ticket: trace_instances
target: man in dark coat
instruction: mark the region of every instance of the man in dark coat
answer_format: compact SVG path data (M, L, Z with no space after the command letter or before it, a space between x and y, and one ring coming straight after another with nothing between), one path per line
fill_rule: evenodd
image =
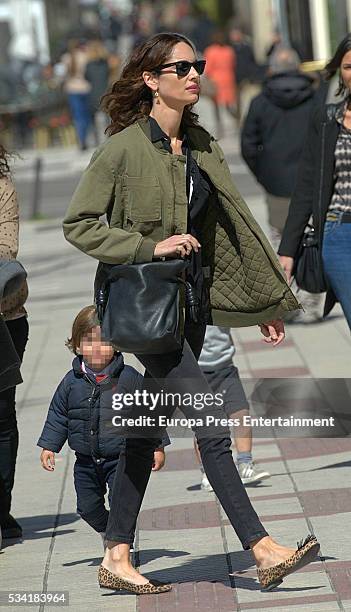
M236 80L238 85L247 80L256 82L260 80L260 76L259 67L256 62L253 50L249 40L239 28L233 27L229 33L229 37L230 43L236 54Z
M252 100L243 128L241 138L241 151L244 159L252 172L265 191L271 240L275 248L278 248L288 212L290 200L296 181L298 165L302 151L311 112L316 104L316 91L313 78L307 74L299 72L299 57L293 49L280 47L270 55L269 68L269 75L264 83L262 92ZM302 313L296 315L306 322L316 318L320 301L319 296L309 296L306 305L307 316Z
M237 88L237 117L240 122L245 114L245 100L252 98L250 92L253 83L262 83L266 70L265 66L257 64L250 40L238 27L232 27L229 32L229 38L230 44L234 51L236 59L235 70L235 76Z

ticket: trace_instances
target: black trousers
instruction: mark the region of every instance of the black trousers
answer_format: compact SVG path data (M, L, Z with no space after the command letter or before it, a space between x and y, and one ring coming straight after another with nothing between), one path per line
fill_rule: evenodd
M74 467L74 482L77 498L77 512L96 532L101 533L106 531L109 513L105 505L105 496L108 487L108 494L109 504L111 504L112 488L113 482L119 459L118 456L112 459L103 459L98 463L90 456L80 454L76 452L76 461Z
M16 351L9 331L5 321L2 315L0 315L0 392L23 382L20 372L20 361Z
M231 441L229 428L216 429L216 435L209 437L209 431L204 427L195 427L194 431L197 439L203 465L208 478L244 549L250 549L250 543L259 538L268 535L253 508L235 466L231 450ZM107 539L119 542L132 543L133 526L138 515L150 474L155 440L128 438L124 454L116 472L112 495L110 512L106 535ZM161 382L164 390L173 393L207 393L211 394L211 389L197 362L203 343L206 326L192 324L186 321L183 350L161 355L136 355L151 376ZM210 407L201 413L202 417L212 413L221 418L226 418L223 409ZM191 406L179 406L187 418L199 417L199 413Z
M11 387L0 393L0 525L5 524L11 508L11 495L14 483L16 461L19 441L15 405L15 401L16 387ZM23 356L28 337L28 322L26 316L5 322L11 335L13 343L20 359L22 361Z

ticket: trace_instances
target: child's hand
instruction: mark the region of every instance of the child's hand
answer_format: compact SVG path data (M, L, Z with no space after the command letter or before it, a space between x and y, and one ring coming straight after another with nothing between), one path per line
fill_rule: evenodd
M54 452L49 450L43 449L40 456L40 460L43 468L48 471L54 471L55 463L55 454Z
M158 471L163 468L163 467L165 463L165 452L163 448L159 448L154 451L154 459L153 464L152 471Z

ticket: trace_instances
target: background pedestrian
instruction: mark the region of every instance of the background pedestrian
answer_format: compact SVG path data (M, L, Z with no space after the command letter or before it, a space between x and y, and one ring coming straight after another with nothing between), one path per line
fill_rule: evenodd
M300 161L298 177L279 249L280 260L289 280L291 276L294 262L306 224L311 216L322 250L321 254L325 274L330 288L327 294L324 315L328 314L337 299L340 303L349 326L351 329L351 270L350 266L351 254L351 34L349 33L340 43L333 57L326 67L327 77L331 78L337 73L339 77L338 95L342 98L341 102L317 108L311 120L304 150Z
M19 439L16 414L16 387L12 386L0 392L0 522L3 538L18 538L22 536L22 528L11 514L12 490L14 485L16 462ZM19 211L16 191L11 179L9 163L9 157L4 147L0 145L0 258L7 259L16 259L19 245ZM2 300L1 305L1 311L19 358L21 362L28 339L28 327L27 314L24 305L28 295L28 287L25 280L22 286L17 292Z
M259 66L256 61L250 40L241 29L235 26L229 30L229 42L235 53L236 62L235 65L235 75L237 95L237 115L240 122L245 112L246 102L246 98L252 98L252 90L255 84L263 80L264 71L264 67Z
M316 92L313 78L299 71L300 60L296 52L290 48L280 47L269 56L269 73L264 83L262 92L252 100L247 116L244 122L241 137L241 153L248 166L265 191L271 242L276 250L279 246L283 230L288 214L290 202L297 178L297 172L307 131L310 116L316 104L315 96ZM291 318L307 322L318 320L321 314L320 297L306 292L299 292L299 299L304 305L306 313L294 313Z
M89 42L87 49L87 63L85 71L85 79L90 83L89 102L90 114L91 114L95 138L96 146L100 144L104 138L104 131L108 123L106 114L100 110L100 102L102 97L107 91L109 84L110 77L109 56L108 51L100 40L94 40Z
M214 83L215 89L213 100L218 132L222 133L221 114L221 110L225 109L234 117L236 117L236 104L237 100L236 93L236 81L235 74L236 62L235 53L231 46L226 41L226 36L223 30L217 30L212 36L212 42L204 51L203 57L206 61L206 66L205 75Z
M237 467L242 481L245 485L257 483L270 477L269 471L257 467L253 460L252 451L252 427L243 423L243 417L249 415L249 405L239 374L238 368L234 365L233 360L235 353L235 348L229 327L207 326L202 350L198 362L200 367L214 394L218 393L222 394L224 412L228 418L239 420L240 424L233 427L232 432L237 453L236 458ZM201 485L202 490L213 491L202 466L201 469L203 474ZM196 454L201 464L201 459L196 442L194 441Z
M79 146L81 150L87 150L87 137L92 121L92 117L89 104L89 96L91 89L91 84L85 79L85 72L88 59L86 44L76 40L70 40L68 47L68 52L63 55L62 60L66 68L66 77L64 83L64 89L67 94L73 121L76 131Z

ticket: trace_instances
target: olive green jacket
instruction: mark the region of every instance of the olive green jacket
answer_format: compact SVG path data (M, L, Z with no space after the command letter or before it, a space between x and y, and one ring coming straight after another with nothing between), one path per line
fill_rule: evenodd
M112 264L152 262L155 244L174 234L187 233L187 199L184 155L171 154L150 141L149 122L141 120L112 136L95 152L74 194L63 223L64 234L68 241L84 252L102 262ZM231 327L249 326L283 316L285 312L298 308L299 304L287 284L278 260L267 239L235 187L221 149L215 139L201 127L188 127L187 133L193 155L199 167L206 172L215 188L215 193L211 194L202 232L202 265L211 267L211 283L210 292L213 324ZM100 218L106 213L108 225Z

